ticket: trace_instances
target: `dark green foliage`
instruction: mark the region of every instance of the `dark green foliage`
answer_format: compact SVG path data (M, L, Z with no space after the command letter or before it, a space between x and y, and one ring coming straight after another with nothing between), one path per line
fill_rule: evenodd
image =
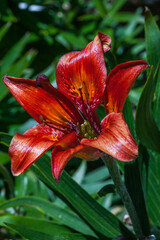
M0 238L4 239L59 240L98 240L112 239L122 235L127 236L131 239L136 239L132 230L128 230L123 221L123 217L126 212L119 196L115 191L113 183L106 168L100 160L95 162L86 162L74 159L67 165L66 170L73 177L69 177L65 170L58 185L52 177L50 166L50 152L45 154L28 170L18 177L13 177L10 170L10 159L8 153L8 149L12 136L17 132L23 133L36 124L11 95L1 80L2 76L6 73L11 76L35 79L37 75L42 73L47 75L55 87L56 64L62 55L71 51L83 49L94 37L99 31L108 34L112 39L111 50L105 54L105 59L108 73L119 63L135 60L145 59L154 67L147 73L141 74L130 93L125 105L123 114L133 136L139 144L139 157L131 163L125 163L119 162L121 172L137 212L144 235L155 234L159 240L160 214L159 208L160 204L160 121L160 72L159 68L160 54L160 32L156 22L157 18L152 16L150 10L146 9L144 19L142 7L138 7L133 11L128 10L130 1L122 0L107 1L103 0L98 1L74 0L46 0L24 1L24 9L20 9L20 1L14 0L0 0L0 7L0 144ZM97 110L100 119L104 119L105 113L103 103ZM39 7L39 11L33 11L34 4ZM134 117L136 105L136 127Z

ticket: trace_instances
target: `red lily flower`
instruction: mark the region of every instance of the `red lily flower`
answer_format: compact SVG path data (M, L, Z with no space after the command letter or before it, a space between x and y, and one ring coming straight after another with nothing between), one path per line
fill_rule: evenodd
M59 89L55 89L49 82L48 78L44 75L39 75L35 81L28 79L9 77L5 75L3 81L20 104L39 124L25 132L22 136L18 132L13 138L9 148L9 153L11 160L11 168L14 175L18 175L23 172L32 164L45 152L49 149L54 146L51 157L51 164L53 176L58 180L64 167L72 157L79 157L88 160L94 160L100 157L104 152L122 161L129 161L135 159L138 154L138 147L130 132L122 114L122 110L127 96L132 86L139 74L149 66L146 61L136 61L124 63L116 66L107 77L107 73L104 58L104 52L109 51L111 41L110 37L102 33L98 33L92 42L91 42L81 51L72 52L65 55L59 60L56 73L57 83ZM106 117L100 122L96 112L97 108L104 100L106 112Z

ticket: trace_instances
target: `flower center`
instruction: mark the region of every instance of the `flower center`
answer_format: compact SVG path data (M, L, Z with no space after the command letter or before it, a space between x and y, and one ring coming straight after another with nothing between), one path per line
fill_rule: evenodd
M88 121L84 120L84 123L82 124L77 123L78 129L80 133L80 135L84 138L89 138L87 139L95 138L97 136L95 132L92 128Z

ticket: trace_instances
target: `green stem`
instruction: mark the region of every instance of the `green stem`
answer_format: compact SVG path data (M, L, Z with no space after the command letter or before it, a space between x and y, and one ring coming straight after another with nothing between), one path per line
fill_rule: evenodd
M138 217L134 206L131 198L124 183L121 178L120 172L115 159L112 157L108 155L101 156L110 173L112 179L115 185L116 189L122 200L126 208L131 219L134 230L137 238L142 238L143 236L143 235Z

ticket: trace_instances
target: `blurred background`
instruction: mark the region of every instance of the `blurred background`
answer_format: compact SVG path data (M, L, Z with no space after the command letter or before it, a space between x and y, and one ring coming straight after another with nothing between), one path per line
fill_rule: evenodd
M160 24L160 0L52 0L33 0L35 1L0 0L0 79L6 73L10 76L35 79L38 74L42 73L47 75L54 86L56 86L55 75L57 63L61 56L68 52L83 49L95 36L99 32L103 32L107 34L112 38L111 53L108 52L105 57L108 73L112 67L112 63L120 63L133 60L146 59L146 52L144 36L144 16L145 6L149 7L157 23ZM0 167L0 200L4 200L14 196L34 195L54 200L57 204L64 205L62 201L54 196L52 192L41 182L38 180L30 170L18 177L13 179L10 173L10 160L5 145L0 144L0 164L6 168ZM111 183L109 176L101 161L87 163L74 158L67 166L67 170L79 184L107 208L116 213L122 212L119 208L119 197L111 194L106 197L98 199L97 192L104 186ZM13 135L17 132L22 133L36 124L11 95L1 80L0 81L0 132L5 132ZM146 80L146 76L144 72L138 79L134 87L129 96L133 107L137 105L141 91ZM27 215L38 216L39 213L32 209L32 211L27 209ZM4 238L11 235L3 229L4 233ZM100 109L101 118L103 118L103 109Z

